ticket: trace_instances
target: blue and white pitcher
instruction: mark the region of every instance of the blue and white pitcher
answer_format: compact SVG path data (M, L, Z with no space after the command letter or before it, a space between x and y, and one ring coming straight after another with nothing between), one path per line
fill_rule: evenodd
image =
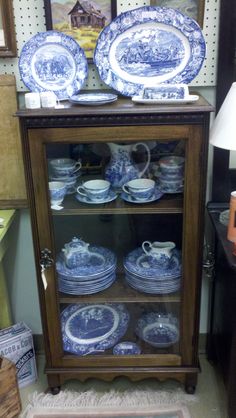
M122 186L129 181L133 179L141 178L146 171L150 163L150 151L148 147L145 143L140 142L133 144L125 144L127 145L112 143L108 143L109 148L111 152L111 159L105 169L105 179L109 181L114 189L118 191L121 190ZM138 146L142 146L146 149L147 153L147 161L143 169L141 171L134 163L131 155L132 151L136 151Z

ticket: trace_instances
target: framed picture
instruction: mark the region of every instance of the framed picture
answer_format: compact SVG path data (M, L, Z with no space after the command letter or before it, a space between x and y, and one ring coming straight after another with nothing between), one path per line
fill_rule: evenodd
M62 32L74 38L84 50L89 63L93 61L93 55L98 36L104 27L109 24L116 15L117 10L116 7L116 1L112 0L89 0L85 1L69 0L44 0L46 19L46 26L47 30L54 29Z
M197 21L200 26L203 27L204 15L205 0L150 0L150 4L153 6L169 7L172 8L177 9L180 11L184 14L191 17L192 18Z
M0 57L15 57L17 49L16 48L16 40L14 22L13 9L12 0L0 0Z

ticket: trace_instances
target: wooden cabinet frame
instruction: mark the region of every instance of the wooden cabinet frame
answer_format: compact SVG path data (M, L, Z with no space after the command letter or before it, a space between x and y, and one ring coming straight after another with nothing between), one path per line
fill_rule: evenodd
M154 376L159 379L173 378L183 382L189 394L195 390L199 368L198 359L198 335L201 282L204 210L208 141L209 115L213 108L201 97L198 103L181 107L171 106L161 107L149 106L145 107L133 105L129 99L120 99L114 105L95 108L81 108L68 106L64 111L51 110L47 115L44 109L34 112L21 110L17 113L20 118L25 165L31 212L39 293L46 352L46 371L50 388L55 394L63 382L73 377L82 380L92 377L110 380L119 375L128 376L132 381ZM72 215L85 216L98 214L162 214L166 217L183 214L183 253L182 258L183 270L180 316L180 347L178 353L154 354L143 354L136 356L114 356L106 353L101 356L93 355L82 357L65 354L62 349L59 316L59 304L64 303L75 303L80 300L78 296L57 295L56 278L54 266L47 268L45 272L48 286L45 291L41 278L40 263L41 251L48 247L52 252L52 258L56 258L52 222L53 216L68 216ZM109 204L102 207L80 208L71 201L62 211L55 213L49 207L47 164L45 147L49 144L69 144L107 142L136 142L150 140L184 140L186 154L184 197L180 196L162 200L156 205L125 206ZM114 284L111 289L91 296L83 296L83 302L98 302L147 303L151 302L176 304L180 303L179 297L175 295L163 296L144 294L120 288L121 284Z

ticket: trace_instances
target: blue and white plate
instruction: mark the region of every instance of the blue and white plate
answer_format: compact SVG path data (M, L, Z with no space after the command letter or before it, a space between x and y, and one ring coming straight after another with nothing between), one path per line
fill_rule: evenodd
M168 267L154 266L149 262L149 256L143 253L143 248L139 247L128 254L124 259L124 267L127 272L135 275L139 277L148 278L159 278L157 277L165 278L169 278L180 277L182 269L181 260L181 256L179 251L174 248L173 253Z
M39 33L34 36L23 46L19 60L19 69L22 80L28 89L35 92L49 91L53 91L59 99L66 99L79 91L83 85L88 75L88 66L86 57L84 52L74 38L57 31L48 31Z
M178 319L169 314L167 315L160 314L156 312L150 312L141 316L137 323L135 331L140 338L148 343L152 346L160 348L166 348L176 343L179 339Z
M121 342L114 346L113 350L113 354L116 355L136 355L141 354L141 348L135 343L131 341L123 341L125 342Z
M93 106L101 105L113 102L117 100L118 96L114 94L106 93L89 93L85 94L82 94L74 95L69 98L69 101L74 104L82 105Z
M77 192L76 196L75 196L78 201L83 203L90 204L101 204L108 203L116 199L118 195L114 191L110 190L108 196L103 200L94 200L94 201L90 199L86 196L82 195L78 193Z
M89 246L90 256L88 265L82 266L75 268L68 268L64 261L63 253L61 252L57 258L56 264L56 268L57 272L63 277L68 277L69 278L73 277L75 280L88 277L88 278L95 277L103 276L115 268L117 259L114 253L110 250L106 248L98 246Z
M101 352L114 346L125 334L129 323L129 314L124 304L97 304L73 304L66 307L61 314L61 327L62 331L63 347L65 351L81 356Z
M116 279L116 274L113 272L108 275L110 276L105 276L100 278L99 281L92 279L88 281L76 281L68 279L63 279L59 276L58 275L58 279L59 291L60 291L67 294L79 295L83 295L94 294L104 290L108 288L113 284Z
M175 9L164 7L143 6L143 7L122 13L103 29L98 38L94 56L94 61L102 80L108 85L125 96L140 96L145 85L153 85L163 83L179 84L181 83L188 84L194 79L200 70L204 60L206 51L205 41L200 27L196 21Z
M123 191L120 196L122 199L130 203L139 204L150 203L160 199L163 195L164 194L163 191L159 190L161 189L157 187L156 186L153 194L149 199L145 200L139 200L135 199L129 194Z
M133 96L132 99L133 102L143 104L182 104L193 103L197 101L198 101L199 97L198 95L189 95L184 98L180 99L176 98L178 99L148 99L144 98L141 96Z

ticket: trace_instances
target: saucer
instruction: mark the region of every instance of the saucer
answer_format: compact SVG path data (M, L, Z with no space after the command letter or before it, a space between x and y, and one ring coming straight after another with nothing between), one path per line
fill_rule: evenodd
M83 203L92 204L102 204L110 202L116 199L117 198L117 194L113 191L110 191L108 197L106 199L102 200L91 200L86 196L81 195L77 193L75 197L76 197L77 200Z
M122 199L130 203L138 204L149 203L155 201L159 199L163 196L164 192L160 190L160 189L156 187L154 192L152 196L148 199L144 200L137 200L135 199L130 195L128 193L122 192L120 196Z
M182 185L175 189L171 189L167 187L163 186L159 185L161 186L159 186L162 193L164 194L167 193L165 194L170 194L183 193L184 189L184 186Z

